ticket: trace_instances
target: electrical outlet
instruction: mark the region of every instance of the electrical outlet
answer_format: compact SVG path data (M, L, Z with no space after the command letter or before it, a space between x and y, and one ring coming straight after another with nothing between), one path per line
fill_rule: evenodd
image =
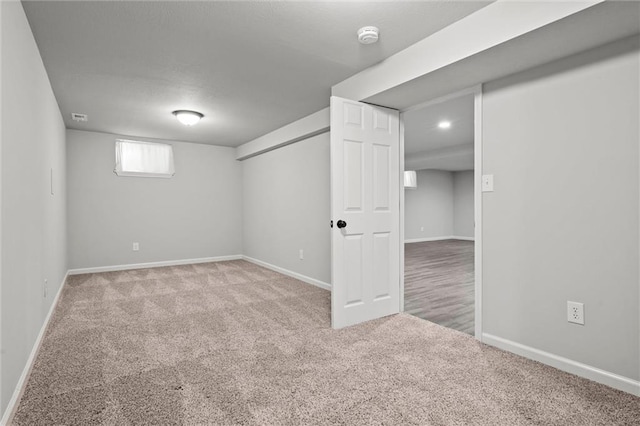
M48 292L48 280L46 279L44 279L43 290L43 297L46 298L47 298Z
M299 252L299 259L302 260L304 259L304 254L303 249L300 249Z
M139 251L139 243L137 242L133 242L133 251Z
M421 227L420 230L422 233L424 231L424 227Z
M583 303L567 301L567 318L568 322L584 325L584 305Z

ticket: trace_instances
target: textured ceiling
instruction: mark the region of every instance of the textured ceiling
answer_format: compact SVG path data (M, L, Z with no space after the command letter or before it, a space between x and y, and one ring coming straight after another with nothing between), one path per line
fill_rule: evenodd
M100 131L133 136L179 140L229 146L236 146L328 106L331 86L491 3L478 1L366 2L101 2L89 1L67 2L27 2L23 4L67 126L76 129ZM191 129L180 125L170 113L177 109L194 109L206 115L201 123ZM364 46L357 42L355 31L363 25L377 25L381 32L380 43ZM89 114L88 123L76 123L69 118L72 112Z

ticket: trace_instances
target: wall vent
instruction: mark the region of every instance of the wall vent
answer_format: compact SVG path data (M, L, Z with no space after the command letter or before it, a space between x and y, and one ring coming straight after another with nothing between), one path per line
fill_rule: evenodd
M72 120L80 122L87 122L88 120L88 116L85 114L75 113L71 113L71 116Z

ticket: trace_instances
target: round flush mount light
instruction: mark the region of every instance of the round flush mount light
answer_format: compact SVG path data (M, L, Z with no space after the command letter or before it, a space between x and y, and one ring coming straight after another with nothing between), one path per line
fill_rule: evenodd
M178 121L183 124L187 126L192 126L198 123L204 116L204 115L200 113L195 111L185 110L177 110L173 111L173 115L175 115Z
M441 129L448 129L450 128L452 123L449 121L445 120L438 122L438 127Z
M367 26L360 28L357 32L358 37L358 41L362 44L371 44L377 42L379 38L379 29L374 26Z

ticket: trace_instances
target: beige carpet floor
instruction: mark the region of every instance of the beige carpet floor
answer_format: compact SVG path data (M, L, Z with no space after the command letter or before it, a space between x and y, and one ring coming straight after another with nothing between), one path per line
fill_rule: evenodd
M375 424L460 425L639 425L640 399L630 395L481 344L469 336L405 314L401 314L338 331L330 330L330 293L243 261L235 261L75 276L69 277L13 420L14 425L72 424L76 425L195 424L301 425L314 424L370 425Z

